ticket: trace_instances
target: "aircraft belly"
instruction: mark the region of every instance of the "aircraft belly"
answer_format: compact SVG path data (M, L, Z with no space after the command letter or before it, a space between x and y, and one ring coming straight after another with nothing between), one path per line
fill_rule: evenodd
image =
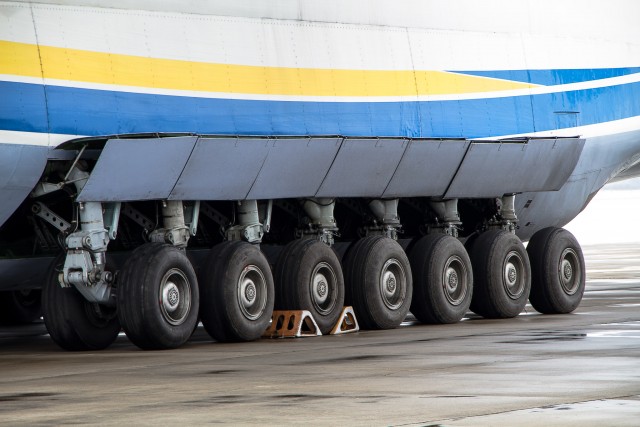
M0 144L0 225L2 225L14 212L25 199L36 184L40 178L46 164L48 148L34 145Z
M107 142L87 183L79 196L78 201L119 201L164 199L185 200L232 200L313 197L357 197L382 198L428 196L434 197L469 198L495 197L525 191L557 191L566 181L577 163L584 146L584 140L577 138L531 139L512 141L481 141L396 138L292 137L209 137L187 136L131 139L112 139Z

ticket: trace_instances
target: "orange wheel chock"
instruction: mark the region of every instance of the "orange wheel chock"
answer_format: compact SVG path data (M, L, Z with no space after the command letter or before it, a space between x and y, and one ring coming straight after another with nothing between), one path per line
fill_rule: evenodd
M343 308L341 315L338 321L330 333L332 335L345 334L359 331L359 327L353 308L350 306L348 306Z
M310 312L306 310L285 310L281 311L274 311L272 315L272 322L262 336L264 338L289 338L316 336L322 335L316 322Z

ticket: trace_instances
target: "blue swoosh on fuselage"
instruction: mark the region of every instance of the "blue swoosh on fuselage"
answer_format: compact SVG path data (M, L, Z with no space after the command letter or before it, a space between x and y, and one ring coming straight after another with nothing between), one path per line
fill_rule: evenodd
M640 115L640 82L604 87L546 94L480 99L444 101L372 102L327 102L218 99L134 93L55 86L44 86L36 84L0 82L0 130L22 131L85 135L100 135L142 132L191 132L205 134L319 135L426 137L453 137L476 138L529 133L612 121ZM44 112L45 98L48 109Z

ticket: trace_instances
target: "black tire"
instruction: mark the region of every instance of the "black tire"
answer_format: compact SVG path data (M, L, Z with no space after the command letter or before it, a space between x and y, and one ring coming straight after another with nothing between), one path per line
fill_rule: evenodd
M58 275L62 270L64 262L64 255L60 255L55 259L50 268L48 276L42 292L42 306L44 322L47 330L53 341L63 349L71 351L80 351L101 350L111 345L117 337L121 329L116 313L116 309L88 302L74 287L61 287L58 281Z
M425 236L418 241L409 253L409 258L413 276L413 296L410 310L417 319L424 323L441 324L455 323L461 320L467 312L471 303L473 291L473 273L470 259L465 248L459 240L451 236L443 234L434 234Z
M582 249L573 235L565 229L554 227L548 227L537 232L533 235L527 247L532 269L532 286L529 299L534 309L545 314L564 314L572 312L579 306L584 293L586 281L586 269Z
M31 289L27 290L7 291L0 292L0 324L5 325L13 325L30 324L42 317L42 293L40 289Z
M130 341L143 350L178 348L189 340L198 319L199 297L198 282L194 270L184 251L167 244L157 243L148 243L135 249L124 265L119 277L118 290L118 317Z
M479 235L472 245L470 256L474 273L474 292L470 308L474 312L486 318L509 318L516 317L525 308L531 287L531 269L527 253L520 239L514 234L501 230L490 230Z
M413 289L411 270L409 261L403 249L395 240L382 236L368 236L354 243L345 256L345 294L346 304L353 306L358 322L363 329L391 329L397 327L405 318L410 308Z
M201 286L201 297L200 316L202 324L211 337L220 342L249 341L260 338L269 325L272 316L274 303L274 286L272 273L268 262L258 246L239 241L228 241L217 245L211 250L207 259L207 264L203 269L203 276Z
M279 257L275 269L276 309L283 310L308 310L313 316L322 334L328 334L338 321L344 305L344 279L339 259L332 248L318 240L306 239L291 242L284 248Z

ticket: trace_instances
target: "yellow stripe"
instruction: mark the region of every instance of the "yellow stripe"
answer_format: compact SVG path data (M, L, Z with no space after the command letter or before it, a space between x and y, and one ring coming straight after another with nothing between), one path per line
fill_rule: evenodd
M42 77L40 62L37 45L0 41L0 74L4 74L24 76L35 77Z
M457 94L498 91L528 88L536 85L472 76L461 75L440 71L400 71L321 69L252 66L184 61L107 53L47 46L39 46L42 67L37 59L38 45L0 41L0 74L6 74L83 82L163 89L267 95L332 96L403 96Z

